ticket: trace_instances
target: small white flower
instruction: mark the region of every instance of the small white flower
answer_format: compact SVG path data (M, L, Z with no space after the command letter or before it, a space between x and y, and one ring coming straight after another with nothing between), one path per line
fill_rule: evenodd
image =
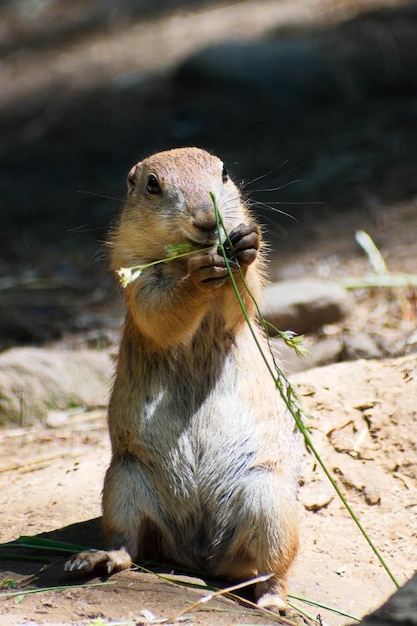
M119 276L122 287L126 287L140 276L142 272L142 268L135 267L127 268L123 267L116 271Z

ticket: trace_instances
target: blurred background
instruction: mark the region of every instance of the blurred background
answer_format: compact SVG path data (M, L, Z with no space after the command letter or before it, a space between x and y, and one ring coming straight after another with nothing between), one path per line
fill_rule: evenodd
M416 209L417 87L417 3L382 0L251 0L236 2L184 0L72 0L3 0L0 4L0 350L17 344L38 344L77 335L93 346L112 341L111 328L116 332L121 320L121 301L107 269L105 238L124 201L126 173L134 163L155 151L194 144L221 156L234 180L241 183L265 227L272 258L272 279L316 271L325 256L328 275L333 262L338 273L356 248L353 240L355 228L375 229L381 247L395 236L403 254L393 258L401 271L415 272Z

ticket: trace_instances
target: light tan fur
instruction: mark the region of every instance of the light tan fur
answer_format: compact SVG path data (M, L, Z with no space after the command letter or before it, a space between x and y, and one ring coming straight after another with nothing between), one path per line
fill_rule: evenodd
M183 148L155 154L135 166L130 173L128 199L112 239L112 268L116 270L167 258L167 246L191 241L197 253L147 268L126 290L126 318L108 417L113 459L106 475L103 494L103 526L110 551L85 552L72 558L65 567L71 571L103 567L109 572L130 566L132 560L147 557L162 559L214 576L243 579L259 574L272 574L271 578L254 589L259 605L285 609L287 573L298 549L298 521L297 488L301 440L263 361L240 308L218 246L214 208L210 192L215 194L222 218L233 245L228 252L240 292L260 343L268 356L266 340L256 324L255 304L242 285L237 262L255 299L262 295L264 264L260 231L234 184L223 170L222 161L198 148Z

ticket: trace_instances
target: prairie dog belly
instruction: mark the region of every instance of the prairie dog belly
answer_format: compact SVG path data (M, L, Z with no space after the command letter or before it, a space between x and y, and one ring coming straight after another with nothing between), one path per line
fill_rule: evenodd
M152 462L150 466L139 464L147 475L153 495L153 506L160 511L158 515L150 514L159 528L164 554L169 559L182 562L192 568L216 571L216 564L229 546L238 526L252 516L256 519L260 497L266 502L296 501L300 440L295 428L291 426L292 417L282 410L279 394L271 378L269 387L262 383L265 396L257 409L250 396L254 381L252 373L249 386L241 362L238 371L233 355L225 360L224 367L214 389L204 397L193 397L180 415L175 411L178 399L175 394L185 391L186 381L182 382L183 387L170 385L145 401L144 416L140 434L144 448L152 451ZM154 442L155 432L159 433L157 449ZM289 453L294 462L287 462Z

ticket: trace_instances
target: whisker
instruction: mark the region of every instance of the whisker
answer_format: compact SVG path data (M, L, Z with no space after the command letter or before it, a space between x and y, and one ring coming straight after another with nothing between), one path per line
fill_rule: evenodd
M254 178L247 182L242 182L242 186L246 187L256 182L273 174L278 171L283 167L289 162L288 159L283 161L280 165L265 173Z
M95 192L82 190L77 190L77 193L94 196L97 197L104 199L112 200L118 202L125 202L125 198L123 199L111 196L110 196Z
M271 211L289 218L296 222L298 222L298 221L294 216L267 203L265 203L257 201L253 201L252 204L257 207L262 208L268 209Z
M279 226L277 226L273 219L267 215L263 215L261 220L263 224L274 227L274 228L277 227L282 228Z
M251 192L259 192L257 193L264 192L270 192L279 191L287 188L297 183L301 183L301 179L295 179L293 180L288 182L277 187L265 188L256 189L252 189Z
M91 226L88 224L84 224L79 226L78 226L68 229L67 230L68 233L87 233L101 231L106 230L106 226Z
M109 254L106 248L107 248L107 242L103 241L102 242L98 242L101 244L90 257L87 262L87 265L89 265L100 262L108 260Z
M328 203L324 201L268 201L267 206L280 205L293 205L298 206L309 205L307 206L316 205L325 205ZM258 204L267 204L260 201L252 200L254 202Z

